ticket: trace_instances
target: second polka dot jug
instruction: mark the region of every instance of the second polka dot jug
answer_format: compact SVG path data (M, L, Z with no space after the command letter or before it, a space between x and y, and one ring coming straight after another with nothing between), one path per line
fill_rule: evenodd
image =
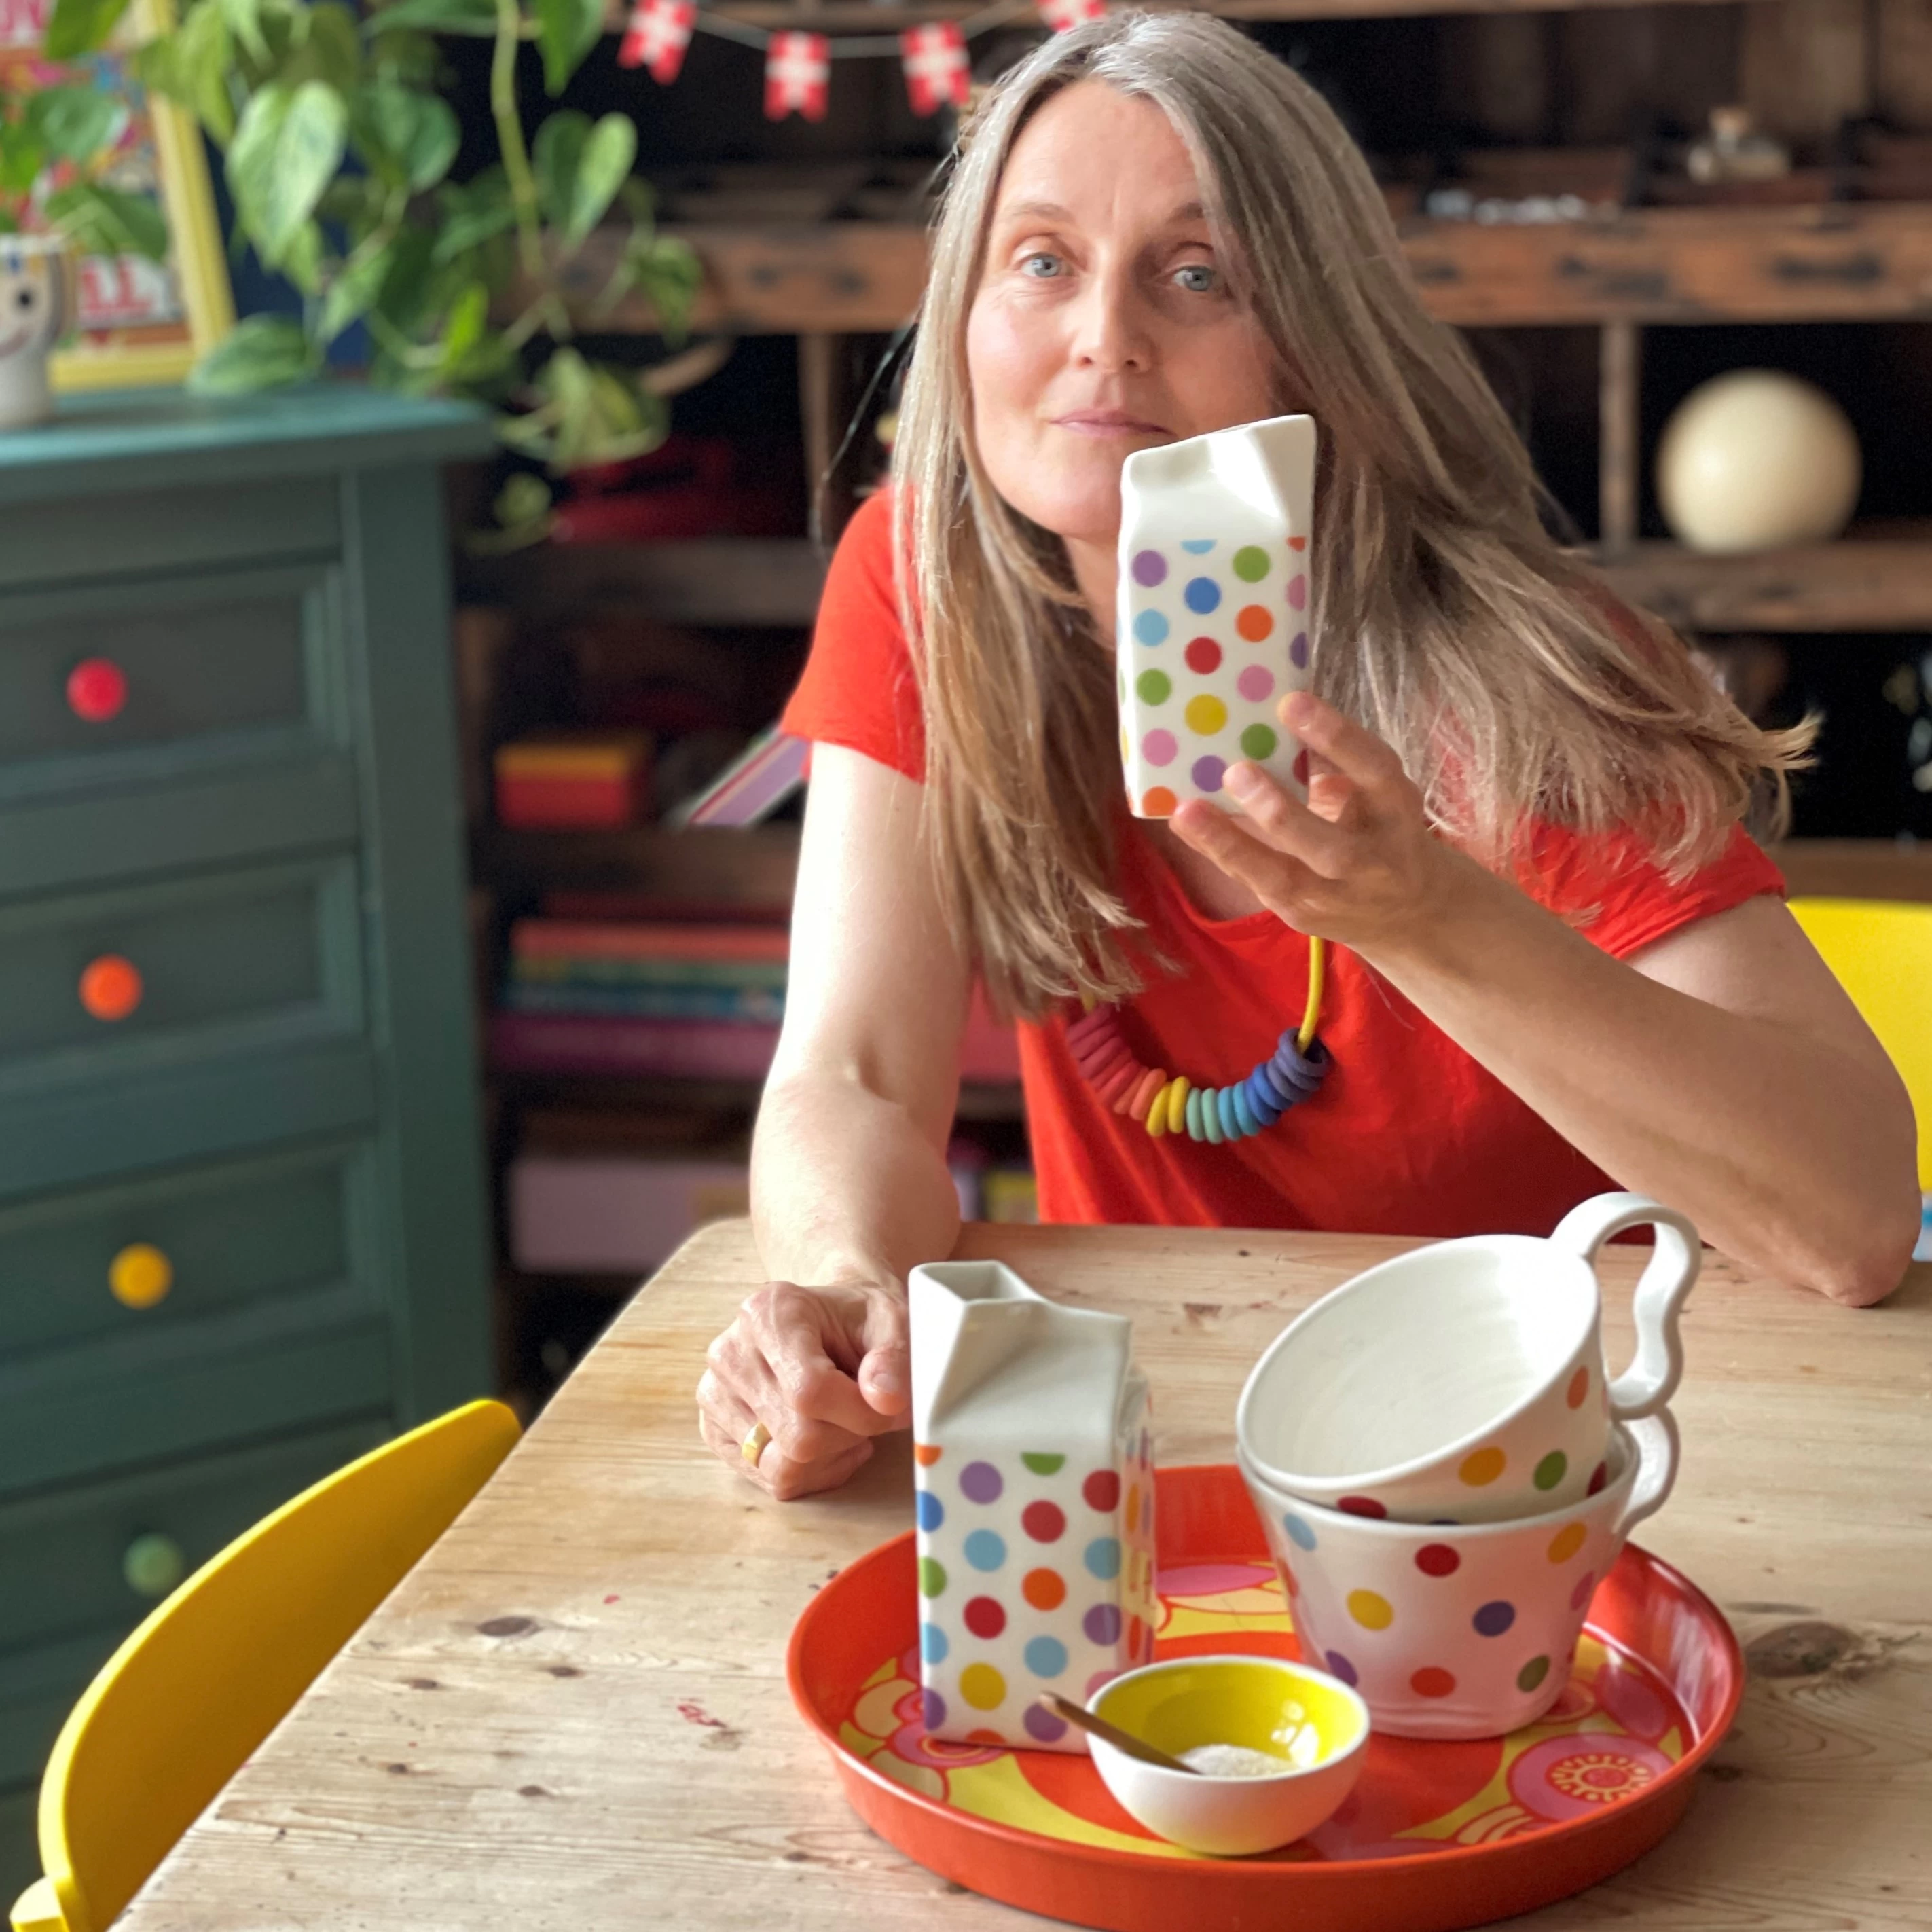
M1131 1360L1131 1324L1124 1318L1054 1304L997 1262L962 1262L916 1267L909 1276L920 1642L925 1727L929 1736L956 1742L1084 1751L1084 1740L1035 1702L1044 1688L1082 1703L1113 1676L1152 1659L1154 1520L1148 1384Z
M1222 783L1229 764L1252 760L1295 789L1305 788L1305 760L1277 716L1282 695L1307 684L1310 654L1310 535L1317 430L1311 418L1296 414L1246 424L1130 454L1123 466L1117 646L1123 753L1130 807L1138 817L1165 818L1184 800L1199 796L1235 810Z

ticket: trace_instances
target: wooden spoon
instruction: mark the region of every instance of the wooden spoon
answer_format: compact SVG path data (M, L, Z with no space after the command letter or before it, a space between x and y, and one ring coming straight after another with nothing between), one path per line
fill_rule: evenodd
M1165 1754L1148 1743L1054 1692L1041 1693L1036 1702L1052 1714L1092 1736L1100 1738L1127 1755L1160 1768L1190 1775L1201 1775L1193 1767Z

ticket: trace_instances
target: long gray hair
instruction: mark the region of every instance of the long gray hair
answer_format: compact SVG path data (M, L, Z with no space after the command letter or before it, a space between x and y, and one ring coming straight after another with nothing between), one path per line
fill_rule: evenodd
M1120 998L1138 984L1119 938L1133 922L1117 890L1114 844L1120 810L1112 667L1075 586L1063 543L1000 499L974 449L964 340L1002 172L1016 139L1045 101L1076 81L1094 80L1160 106L1192 154L1220 262L1278 352L1282 406L1309 408L1323 432L1311 557L1314 688L1396 748L1442 832L1492 866L1509 866L1533 820L1594 831L1630 825L1674 874L1688 872L1720 841L1766 776L1778 792L1805 751L1805 734L1762 732L1712 686L1673 635L1623 609L1598 579L1545 534L1528 457L1460 335L1426 314L1367 164L1317 92L1229 25L1202 14L1124 12L1049 38L990 89L963 140L941 206L894 450L894 553L926 724L928 831L944 900L1000 1005L1031 1016L1066 997Z

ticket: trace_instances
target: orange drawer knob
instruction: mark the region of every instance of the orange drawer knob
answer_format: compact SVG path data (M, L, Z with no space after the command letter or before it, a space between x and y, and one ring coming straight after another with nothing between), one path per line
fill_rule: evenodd
M144 990L142 975L133 963L121 956L108 954L94 958L84 969L80 979L79 996L84 1010L94 1018L106 1022L122 1022L135 1012L141 1003Z
M82 661L70 671L66 683L66 696L70 710L77 718L90 723L108 722L118 715L124 706L128 692L126 675L117 664L107 658L94 658Z
M173 1286L174 1276L171 1262L164 1252L148 1243L135 1243L122 1248L111 1260L108 1277L111 1293L123 1306L137 1310L149 1308L164 1299Z

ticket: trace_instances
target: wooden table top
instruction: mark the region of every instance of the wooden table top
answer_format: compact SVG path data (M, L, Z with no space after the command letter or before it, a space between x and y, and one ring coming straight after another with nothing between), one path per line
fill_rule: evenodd
M352 1926L372 1932L582 1932L582 1928L744 1928L744 1932L952 1932L1042 1923L944 1882L868 1833L848 1810L820 1747L790 1708L782 1672L787 1634L812 1593L843 1564L910 1523L910 1454L898 1435L845 1492L781 1507L756 1494L700 1449L692 1399L705 1346L757 1275L748 1231L736 1222L704 1232L632 1301L476 1502L329 1669L178 1848L121 1922L126 1932L254 1932ZM1684 1467L1673 1500L1640 1538L1701 1584L1734 1619L1753 1664L1747 1700L1684 1823L1654 1852L1598 1889L1520 1922L1538 1927L1923 1928L1932 1911L1932 1266L1879 1310L1845 1310L1710 1259L1685 1321ZM1343 1278L1411 1244L1380 1238L1206 1231L971 1227L961 1252L1001 1257L1053 1297L1129 1312L1157 1396L1158 1456L1169 1463L1228 1460L1235 1397L1249 1366L1288 1317ZM1612 1296L1612 1360L1628 1352L1629 1323ZM1641 1255L1622 1251L1611 1268L1627 1280Z

